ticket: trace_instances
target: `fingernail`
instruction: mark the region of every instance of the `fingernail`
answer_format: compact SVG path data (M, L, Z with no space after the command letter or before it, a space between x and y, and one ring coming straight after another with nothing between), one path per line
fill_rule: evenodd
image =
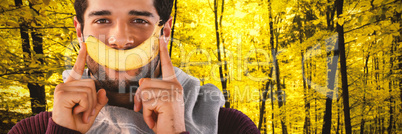
M141 84L143 80L144 79L140 79L139 81L139 85L141 85Z
M168 37L165 37L163 38L165 43L168 43L169 39Z
M93 115L95 115L95 109L93 109L92 114Z
M88 124L90 120L90 117L88 117L87 122Z

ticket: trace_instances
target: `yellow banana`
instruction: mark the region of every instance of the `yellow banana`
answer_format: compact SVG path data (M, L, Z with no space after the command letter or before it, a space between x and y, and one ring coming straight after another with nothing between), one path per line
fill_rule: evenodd
M156 26L153 33L150 38L145 41L136 47L131 49L125 50L120 50L112 48L104 44L103 42L92 36L89 36L85 41L88 53L91 58L96 62L108 68L119 71L123 71L135 69L139 68L146 65L151 61L158 55L159 51L159 37L160 31L162 27Z

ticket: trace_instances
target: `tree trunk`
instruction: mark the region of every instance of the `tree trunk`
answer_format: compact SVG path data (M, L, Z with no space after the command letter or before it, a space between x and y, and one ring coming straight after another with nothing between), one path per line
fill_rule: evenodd
M332 38L333 40L332 36L329 40L328 38L326 42L327 48L330 46L334 45L335 46L335 50L333 51L334 55L333 57L327 57L327 66L329 71L327 73L327 80L328 78L327 88L331 91L327 92L326 99L326 107L324 115L324 123L322 131L322 133L331 133L332 115L332 100L334 92L335 86L336 73L337 69L338 57L338 53L337 48L338 50L338 44L332 44Z
M402 80L400 77L399 82L400 99L400 102L402 102ZM402 70L402 55L399 55L398 58L398 63L399 61L398 66L399 70ZM398 20L397 20L400 24L401 26L402 24L401 15L402 13L397 13L396 18L398 18ZM401 36L398 36L397 38L397 42L402 42L402 40ZM402 126L402 123L400 121L401 125L400 123L398 126ZM402 35L402 31L398 32L401 34L399 35ZM400 107L402 107L402 103L400 103ZM393 126L396 128L396 125Z
M304 52L302 49L301 53L302 61L301 59L302 71L302 77L304 93L305 111L305 119L303 129L303 133L308 134L310 133L310 123L311 125L310 118L310 112L309 114L310 108L310 102L308 99L309 93L309 89L308 91L307 85L305 73L306 73L305 69L305 65L304 60L305 62L304 56ZM301 18L300 16L297 16L297 22L299 33L299 43L302 44L303 42L303 34Z
M270 37L270 41L274 65L275 70L275 74L276 78L275 78L277 89L277 99L279 108L282 108L283 105L286 100L283 98L285 94L282 94L281 86L280 83L280 79L279 77L280 73L278 63L276 58L276 54L278 47L278 41L275 48L274 41L273 24L272 15L272 11L271 2L272 1L268 0L268 4L269 4L268 8L269 12L269 17ZM284 119L280 118L282 128L282 132L283 134L287 134L287 130L286 125L284 121ZM279 114L282 115L282 113Z
M227 79L223 76L225 76L223 71L222 64L223 63L221 57L220 40L220 34L218 14L218 4L217 0L214 0L214 10L215 22L215 26L217 49L218 57L217 57L220 64L219 68L220 78L222 86L222 90L225 98L225 106L226 108L230 108L230 103L228 97L229 97L228 94L229 94L227 90Z
M46 110L46 101L45 86L37 83L28 83L28 87L30 91L30 96L36 104L36 105L31 103L32 110L34 114L36 114ZM33 49L35 53L35 55L43 55L43 44L42 46L43 40L42 35L38 29L37 29L32 32L31 33L32 38L33 42ZM44 76L43 72L38 71L34 71L34 73L39 74L37 77L37 79L42 79ZM39 58L38 59L39 63L37 63L41 66L43 65L44 61L43 56ZM38 11L31 6L33 6L30 1L29 4L29 6L31 9L32 10L38 14L39 14L39 11ZM41 27L41 24L35 22L37 26Z
M318 132L318 114L317 110L318 112L317 98L319 97L315 96L314 99L314 104L315 108L314 106L315 124L314 133L317 134ZM310 81L313 81L313 75L314 75L316 74L312 74L314 73L312 72L316 70L316 66L313 67L312 61L313 61L312 59L309 63L309 68L308 66L309 70L308 68L309 77L308 75ZM308 89L312 91L313 91L311 86L312 85L308 84Z
M315 97L315 116L316 114L315 119L315 128L314 133L317 134L318 132L318 126L316 125L318 125L317 121L318 123L318 119L317 106L317 97Z
M376 90L380 90L379 81L379 71L378 73L379 69L379 61L378 57L374 57L374 64L375 74Z
M30 41L29 37L28 26L26 22L25 22L23 18L20 18L20 23L19 25L20 29L20 33L22 41L22 49L24 54L23 55L24 61L27 62L29 61L31 55L30 46ZM22 1L23 0L14 0L16 6L18 7L23 6Z
M266 99L268 99L268 93L269 87L271 84L270 80L269 79L266 83L266 85L263 93L263 97L261 101L260 115L258 127L259 130L262 131L262 124L265 123L267 122L262 122L266 120L266 117L264 117L265 111ZM266 131L265 129L264 133Z
M389 97L390 95L389 102L389 115L390 113L389 121L389 125L387 129L388 133L389 134L393 133L392 132L393 124L393 113L394 115L393 110L393 103L394 103L392 91L393 87L393 80L392 78L389 82ZM393 44L391 45L390 58L390 72L389 76L391 76L393 72L393 63L394 61L392 57L394 49Z
M336 134L341 134L339 133L340 127L340 116L341 110L340 112L341 107L342 106L338 105L337 110L338 111L337 114L337 123ZM340 98L337 99L337 104L339 104L339 102Z
M340 52L340 60L341 70L342 88L343 92L342 93L344 108L344 114L345 126L346 134L352 134L350 113L349 98L349 93L348 86L347 73L346 58L345 51L344 32L343 26L339 25L339 23L337 23L337 28L338 36L339 40L338 40ZM343 5L343 0L336 0L335 3L337 7L337 16L340 17L341 13L342 15Z
M46 111L46 104L45 87L44 85L40 85L36 83L28 83L28 87L30 91L30 97L32 98L36 105L35 105L31 103L32 111L35 114L39 113L43 111ZM38 54L42 54L43 56L43 51L42 42L43 44L42 34L38 32L31 32L31 33L33 40L33 48L35 53ZM38 74L38 79L42 78L44 77L43 72L34 71ZM38 59L41 65L43 64L43 58L40 58Z
M263 93L263 97L261 101L262 101L260 112L260 116L258 128L261 131L262 124L265 123L267 122L262 122L266 120L266 117L264 117L266 105L266 101L268 98L268 91L270 87L270 85L272 85L271 79L270 81L269 79L266 83L265 90ZM268 75L269 78L273 77L272 76L272 68L270 72ZM263 129L265 129L264 132L266 132L266 127ZM272 94L271 95L272 97Z
M306 79L305 75L304 60L304 54L302 50L301 54L302 58L302 69L303 83L304 93L305 109L305 117L304 128L303 126L304 130L303 133L308 134L310 133L310 111L309 113L310 109L310 103L308 99L309 93L309 89L307 87L307 83L305 79Z
M264 117L265 110L265 106L266 98L268 97L266 97L268 93L267 94L269 84L268 80L267 82L263 92L263 96L262 96L263 98L259 101L261 101L260 114L259 122L258 125L258 129L261 131L262 126Z
M224 65L224 69L223 67L224 72L228 72L228 66L227 66L228 64L226 60L226 52L225 41L223 37L223 27L222 29L223 16L224 10L225 0L221 0L221 11L219 21L219 27L220 37L222 48L223 52L222 50L223 55L224 63L223 61ZM230 77L228 73L223 73L224 77L224 82L226 86L228 84L228 80ZM227 104L228 107L230 107L230 103L226 104L225 103L225 108ZM229 92L228 90L227 92ZM226 87L225 88L226 90Z
M392 126L395 124L394 117L393 117L395 113L394 112L394 106L395 108L394 102L395 104L394 96L392 92L394 84L394 81L391 77L391 79L389 82L389 93L390 97L389 102L389 115L390 113L389 121L389 125L387 129L388 133L390 134L393 132L393 128L396 126ZM392 42L389 56L390 54L390 72L388 76L389 76L393 75L394 61L397 59L393 58L394 54L394 49L395 51L398 49L394 48L394 44L397 44L399 40L400 36L399 36L395 38L393 44ZM390 19L394 23L400 23L400 14L402 13L395 13L394 17ZM402 33L402 31L399 32Z
M322 130L322 133L331 133L332 119L332 103L333 93L335 85L336 73L337 69L338 57L337 44L334 44L335 46L334 56L332 57L328 57L331 55L327 55L327 66L329 70L327 73L328 79L327 88L331 91L327 92L326 98L326 102L324 116L324 122ZM334 28L333 27L333 14L332 12L336 9L331 9L330 2L330 0L327 0L328 3L327 8L327 25L328 25L327 29L332 32ZM333 44L327 44L326 43L327 47L333 45ZM333 43L330 39L329 43Z
M171 39L169 52L169 56L171 57L173 46L174 32L175 26L177 15L177 0L174 0L174 15L172 27L171 32Z
M34 115L46 110L46 108L45 87L36 83L28 82L27 86L30 92L32 114L34 114ZM28 29L29 29L28 23L23 20L23 18L20 18L22 22L21 21L19 25L20 27L20 33L22 41L22 47L24 54L24 62L35 62L34 58L30 56L32 56L30 42L29 33ZM33 47L35 54L42 54L43 56L43 51L42 42L43 42L41 33L37 32L31 32L31 34L33 42ZM14 0L16 6L23 6L22 1L23 0ZM34 71L35 74L39 74L38 79L44 75L39 73L41 73L42 72ZM39 57L38 61L42 64L43 64L43 59ZM29 7L33 10L35 11L37 10L33 9L31 3L29 3ZM26 75L31 75L28 73L26 73Z
M399 56L394 58L394 61L398 61L398 65L397 66L398 70L402 70L402 55L400 54ZM395 13L394 17L395 21L395 23L400 23L398 24L402 25L401 15L402 13ZM400 99L401 103L402 101L402 80L399 76L399 81L396 80L394 84L399 83ZM402 40L401 36L399 36L395 38L395 43L399 43L402 42ZM396 132L397 132L396 125L397 127L396 123L397 121L396 119L393 123L393 127ZM396 103L396 99L393 100L394 105L393 107L395 108L394 111L397 111L397 107L395 103ZM402 30L399 30L400 35L402 35ZM396 49L398 49L396 46L395 51L399 51ZM400 106L401 108L402 106L402 102ZM400 127L402 124L399 124ZM394 114L396 114L395 112Z
M275 110L274 112L274 101L273 92L273 88L272 84L273 86L272 80L270 85L269 85L271 90L270 91L271 104L272 112L271 111L272 115L271 117L272 121L272 134L275 134L275 127L274 114ZM272 75L273 68L272 66L271 69L271 73Z
M399 83L400 97L400 101L402 102L402 79L399 79ZM398 63L399 70L402 70L402 55L399 55L398 57L399 65ZM400 106L401 105L400 107L402 107L402 104L401 102ZM400 38L402 37L398 37ZM398 39L400 40L402 39ZM400 125L402 125L401 123ZM402 33L401 34L402 36Z
M381 117L381 133L384 133L385 131L385 124L384 126L385 122L384 124L385 120L384 117Z
M375 83L376 87L375 85L376 90L380 90L379 83L378 85L379 81L379 61L378 57L373 57L374 71L375 72L374 75ZM377 105L377 110L376 121L375 125L376 123L376 132L378 133L382 133L381 120L382 107L381 105ZM377 97L379 95L378 92L376 93ZM374 35L376 34L374 31Z
M375 105L376 108L374 109L376 110L374 114L375 114L374 123L374 133L379 133L379 126L378 128L379 120L378 118L379 114L379 105ZM376 71L377 67L376 56L374 55L372 59L372 72L374 72L371 79L373 79L375 80L371 83L375 83L373 84L377 85L376 83L377 73L377 69ZM376 39L375 36L375 31L374 34L374 39ZM375 87L373 87L377 90L379 88ZM378 96L378 92L376 95Z
M333 22L334 16L335 11L336 5L335 3L333 6L332 8L330 4L331 2L331 0L327 0L328 5L327 6L326 16L327 22L327 27L329 31L333 31L334 29L334 20Z
M378 120L378 116L377 114L374 119L375 120L374 123L374 129L375 127L374 132L375 133L379 133ZM378 110L377 113L378 114Z
M362 120L361 118L360 133L362 134L364 133L365 123L365 118L364 113L365 115L366 99L366 89L367 88L363 87L363 98L362 102L363 101L361 116ZM368 74L369 76L368 64L370 56L370 52L368 48L368 53L366 57L365 57L366 59L364 65L364 79L366 86L368 83ZM363 49L363 53L364 55L364 51Z

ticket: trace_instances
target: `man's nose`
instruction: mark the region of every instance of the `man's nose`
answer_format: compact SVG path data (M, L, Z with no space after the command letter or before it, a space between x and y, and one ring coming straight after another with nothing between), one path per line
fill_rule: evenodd
M130 34L128 29L127 24L117 24L111 29L110 33L111 32L109 37L108 40L110 47L117 49L129 49L135 47L134 44L134 37Z

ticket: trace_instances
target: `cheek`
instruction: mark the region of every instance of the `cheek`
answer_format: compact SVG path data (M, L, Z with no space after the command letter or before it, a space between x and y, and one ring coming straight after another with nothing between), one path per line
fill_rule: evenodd
M84 27L82 33L84 36L88 36L91 35L98 38L99 40L100 38L101 37L105 37L107 32L109 32L108 29L104 28L101 28L91 24L93 22L88 21L86 23L85 21Z
M152 35L154 31L153 32L154 28L155 27L149 27L145 28L136 28L138 29L132 28L131 32L132 31L134 31L130 33L130 36L134 37L135 41L134 43L136 47L137 46L144 42L146 40L150 38L151 38ZM155 31L158 32L160 31Z
M92 73L98 74L99 72L99 64L96 62L88 55L86 59L88 60L86 60L87 66Z
M94 67L94 64L97 64L88 54L86 58L87 59L86 62L88 67Z

